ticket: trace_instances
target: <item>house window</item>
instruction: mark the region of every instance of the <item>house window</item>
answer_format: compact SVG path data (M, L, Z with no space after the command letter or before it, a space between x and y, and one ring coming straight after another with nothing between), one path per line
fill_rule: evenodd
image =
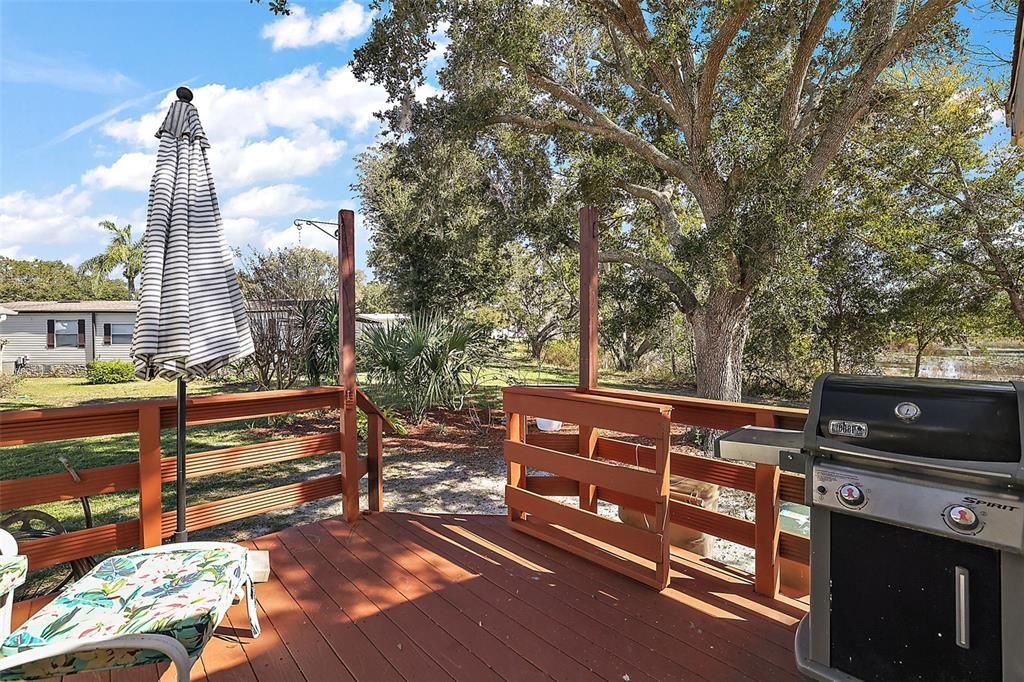
M78 347L78 320L54 320L55 347Z
M111 324L111 343L115 345L130 345L132 340L133 324Z

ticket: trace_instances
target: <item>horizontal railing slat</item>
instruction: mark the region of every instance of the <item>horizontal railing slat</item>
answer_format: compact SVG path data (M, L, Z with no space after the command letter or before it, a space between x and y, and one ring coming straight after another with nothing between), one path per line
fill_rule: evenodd
M251 468L291 460L327 454L340 451L341 441L339 432L326 433L251 444L191 454L186 456L186 475L189 479ZM173 482L176 477L176 457L166 457L161 459L161 482Z
M0 511L4 511L39 504L137 488L139 484L138 466L134 463L77 470L81 481L75 482L67 472L29 477L11 480L0 480Z
M123 522L108 524L41 539L23 540L19 541L19 551L28 557L30 571L82 558L137 546L139 539L139 520L131 520Z
M670 469L672 475L685 477L748 492L754 492L754 467L743 464L676 452L671 452ZM654 466L654 448L615 439L600 437L597 443L597 457L650 468ZM803 504L805 479L801 475L788 472L780 472L780 496L782 500Z
M503 404L505 412L542 417L581 425L601 427L638 435L659 438L663 433L663 425L670 408L664 405L611 398L582 393L566 388L511 387L503 390Z
M526 437L526 443L557 451L571 453L575 453L579 451L579 435L575 433L543 432L542 431L530 431Z
M532 445L506 440L504 446L504 454L506 462L514 462L569 478L612 489L642 498L653 500L668 493L661 489L661 477L653 471L628 467L585 458Z
M189 426L207 425L222 422L266 417L306 411L338 408L342 390L337 387L319 387L317 388L260 392L241 394L227 394L195 398L186 402L186 419ZM173 402L160 406L161 428L172 428L176 425L177 405Z
M649 560L657 560L661 554L660 534L636 528L598 515L584 510L567 506L514 486L506 486L506 502L509 507L536 516L548 523L560 526L584 534L602 542L610 544Z
M172 398L146 401L130 401L77 407L0 411L0 447L136 432L138 427L139 409L155 406L160 409L161 428L175 427L177 404ZM312 388L212 395L190 398L186 403L187 422L190 426L321 409L337 408L342 388L330 386Z
M280 509L292 507L314 500L342 493L343 485L343 477L340 473L311 479L187 507L187 530L193 531ZM176 518L175 510L163 512L161 520L162 535L167 538L174 533Z
M528 475L526 478L525 486L528 491L541 495L548 496L577 496L579 492L579 482L573 479L557 476Z
M599 387L590 389L589 393L600 396L668 405L672 408L672 419L674 423L718 429L731 429L753 424L762 424L757 418L760 414L764 420L769 420L774 427L795 430L802 430L807 416L807 410L802 408L781 407L747 403L715 400L650 392L626 390Z

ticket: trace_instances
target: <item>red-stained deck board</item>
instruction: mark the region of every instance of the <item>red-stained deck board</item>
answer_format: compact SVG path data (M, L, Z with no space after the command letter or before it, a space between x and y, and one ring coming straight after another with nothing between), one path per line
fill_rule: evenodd
M351 586L359 585L359 594L352 596L369 600L406 635L417 640L424 652L451 677L479 680L483 682L501 682L501 678L440 625L432 620L401 592L395 586L402 586L404 576L396 576L387 571L374 572L370 567L375 563L372 557L362 560L367 551L376 554L376 549L356 540L354 536L338 538L320 524L300 528L304 536Z
M508 527L505 516L376 513L350 525L338 518L294 528L247 543L271 553L272 579L256 586L263 634L256 641L250 637L244 603L234 605L192 672L191 680L216 682L464 680L493 682L556 679L591 680L798 681L791 647L795 625L807 605L784 597L774 600L754 595L749 576L674 550L670 587L661 593ZM67 678L70 682L174 682L167 664ZM16 606L16 623L41 608L43 600Z

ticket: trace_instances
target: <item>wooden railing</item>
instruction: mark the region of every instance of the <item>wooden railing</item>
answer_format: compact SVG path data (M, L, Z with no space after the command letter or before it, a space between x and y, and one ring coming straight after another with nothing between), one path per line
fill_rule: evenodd
M134 489L139 491L139 518L21 542L20 547L29 558L31 570L120 549L155 546L174 532L175 512L161 509L161 485L176 479L176 458L162 456L160 430L175 427L177 407L175 400L151 400L78 407L0 412L0 448L26 444L122 434L138 433L138 458L136 462L78 470L80 482L63 473L0 481L0 512L57 501ZM359 390L355 404L368 416L367 456L344 451L341 427L336 431L187 454L186 472L189 479L337 452L341 455L338 473L305 480L187 507L187 530L197 530L339 494L355 499L358 508L359 479L368 474L369 508L379 512L382 507L382 436L394 428L372 401ZM196 397L187 402L187 425L194 426L319 410L344 408L344 391L339 387L316 388Z
M504 408L509 414L504 454L508 469L506 500L513 528L545 540L662 590L668 585L670 561L667 522L669 507L669 408L660 405L597 396L571 391L536 388L527 390L507 389L504 394ZM598 425L648 438L654 442L645 460L627 468L594 459L593 429ZM575 437L570 450L560 451L530 441L526 436L525 415L532 412L552 419L580 424L581 434ZM621 496L646 509L655 520L651 528L636 528L597 515L596 502L603 492ZM613 556L604 549L587 547L563 529L600 541L653 563L653 571L623 555ZM548 499L550 495L580 495L580 509ZM546 471L554 476L527 477L529 467Z
M581 394L576 388L520 387L504 389L504 407L512 433L526 433L526 416L552 418L573 423L580 422L551 413L552 394L617 401L622 407L588 417L580 435L555 433L529 433L523 440L539 449L589 456L585 443L594 443L589 455L605 460L652 469L660 466L660 445L648 446L600 436L594 427L633 434L629 403L662 408L672 423L715 429L731 429L749 424L801 430L807 415L805 410L601 388L590 389ZM781 557L806 566L809 562L809 541L806 537L781 531L779 523L779 501L804 502L804 477L769 465L750 466L671 451L668 457L669 473L755 494L755 518L753 522L674 499L668 501L668 521L755 549L755 591L774 597L779 593ZM594 486L596 480L586 478L589 472L581 467L570 475L538 477L519 471L525 489L539 496L561 496L580 495L580 507L589 505L585 491ZM658 529L660 509L650 501L596 481L596 498L652 516ZM511 458L506 443L506 458L516 462L514 446Z

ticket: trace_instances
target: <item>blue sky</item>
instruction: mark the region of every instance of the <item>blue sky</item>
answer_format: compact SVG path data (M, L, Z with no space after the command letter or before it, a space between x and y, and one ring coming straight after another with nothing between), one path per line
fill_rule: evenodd
M355 80L347 66L354 48L364 40L372 15L354 1L298 4L289 18L276 18L264 8L241 0L210 2L176 0L169 2L4 2L0 7L0 54L2 61L0 100L0 255L51 258L77 263L100 250L103 238L95 225L101 218L132 223L141 232L145 223L146 193L153 166L154 134L176 86L186 82L195 90L195 103L211 140L211 164L217 184L229 239L235 246L274 247L298 242L292 223L294 217L333 218L339 208L359 208L349 188L354 179L353 157L373 142L378 126L372 114L385 106L383 91ZM368 237L361 221L357 223L359 266L364 266ZM332 248L329 240L307 229L301 235L303 244Z
M359 208L349 186L354 182L353 157L373 142L379 126L371 114L385 106L382 90L356 81L347 66L353 50L364 40L372 17L367 9L353 0L293 3L293 16L276 19L265 7L240 0L142 0L113 2L5 0L0 5L0 256L59 259L75 264L100 251L105 240L96 223L103 219L132 223L140 235L145 223L146 192L152 171L156 129L177 85L189 83L211 142L211 164L219 191L228 239L234 246L264 248L296 244L300 238L291 224L295 217L333 218L339 208ZM1010 46L1010 19L965 7L959 12L975 33L974 42ZM357 217L357 265L363 268L368 241L367 229ZM302 243L333 250L330 240L307 229L301 235ZM1000 124L992 131L996 138L1007 136Z

